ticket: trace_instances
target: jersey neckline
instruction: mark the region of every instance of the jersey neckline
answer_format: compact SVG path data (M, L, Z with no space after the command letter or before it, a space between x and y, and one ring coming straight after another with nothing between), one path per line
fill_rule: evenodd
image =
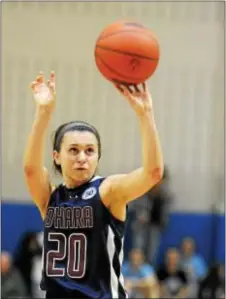
M103 178L100 176L96 176L94 175L90 180L84 183L83 184L76 187L70 188L66 187L65 183L62 183L62 185L66 190L70 192L71 191L80 190L78 189L84 188L84 187L92 182L96 181L98 179Z

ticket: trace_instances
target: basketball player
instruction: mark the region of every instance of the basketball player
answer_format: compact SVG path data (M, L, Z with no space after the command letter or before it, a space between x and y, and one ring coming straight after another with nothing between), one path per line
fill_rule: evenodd
M123 239L125 227L127 204L142 195L155 185L161 179L163 171L163 160L157 131L154 120L151 97L144 83L142 92L137 86L133 90L122 85L116 85L120 92L128 101L135 112L141 129L142 147L142 167L128 174L113 175L106 178L96 176L96 171L101 154L101 147L100 136L94 127L84 122L74 121L61 125L56 131L53 144L53 159L56 170L62 174L63 183L56 187L51 185L47 169L44 166L44 145L49 122L54 110L56 96L55 89L55 76L52 72L49 80L46 84L41 73L32 84L33 93L36 104L36 113L24 155L24 171L29 191L35 203L39 209L44 222L44 254L43 277L40 287L46 291L46 298L126 298L121 271L121 265L123 258Z

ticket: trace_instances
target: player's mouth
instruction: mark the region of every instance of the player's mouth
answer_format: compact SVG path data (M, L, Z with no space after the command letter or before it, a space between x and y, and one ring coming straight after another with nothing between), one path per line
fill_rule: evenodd
M79 167L77 168L76 169L76 170L81 171L87 170L88 169L83 167Z

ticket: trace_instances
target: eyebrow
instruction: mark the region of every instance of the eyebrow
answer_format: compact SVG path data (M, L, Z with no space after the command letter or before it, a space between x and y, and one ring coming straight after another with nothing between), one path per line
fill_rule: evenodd
M72 143L74 144L69 144L69 146L80 146L85 144L83 144L76 144ZM95 144L86 144L84 145L87 146L95 146Z

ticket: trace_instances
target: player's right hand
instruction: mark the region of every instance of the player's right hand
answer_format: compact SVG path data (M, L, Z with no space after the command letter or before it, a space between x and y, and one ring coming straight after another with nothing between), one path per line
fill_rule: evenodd
M51 110L53 110L55 106L56 93L55 88L55 76L54 72L51 72L49 80L45 83L44 75L41 71L38 76L37 75L36 80L31 83L31 88L33 92L34 98L37 106L40 106L48 108Z
M146 83L142 83L142 87L141 89L138 85L120 84L116 83L114 84L115 86L119 91L128 101L131 106L138 116L141 116L146 115L150 113L152 109L152 99L150 94Z

